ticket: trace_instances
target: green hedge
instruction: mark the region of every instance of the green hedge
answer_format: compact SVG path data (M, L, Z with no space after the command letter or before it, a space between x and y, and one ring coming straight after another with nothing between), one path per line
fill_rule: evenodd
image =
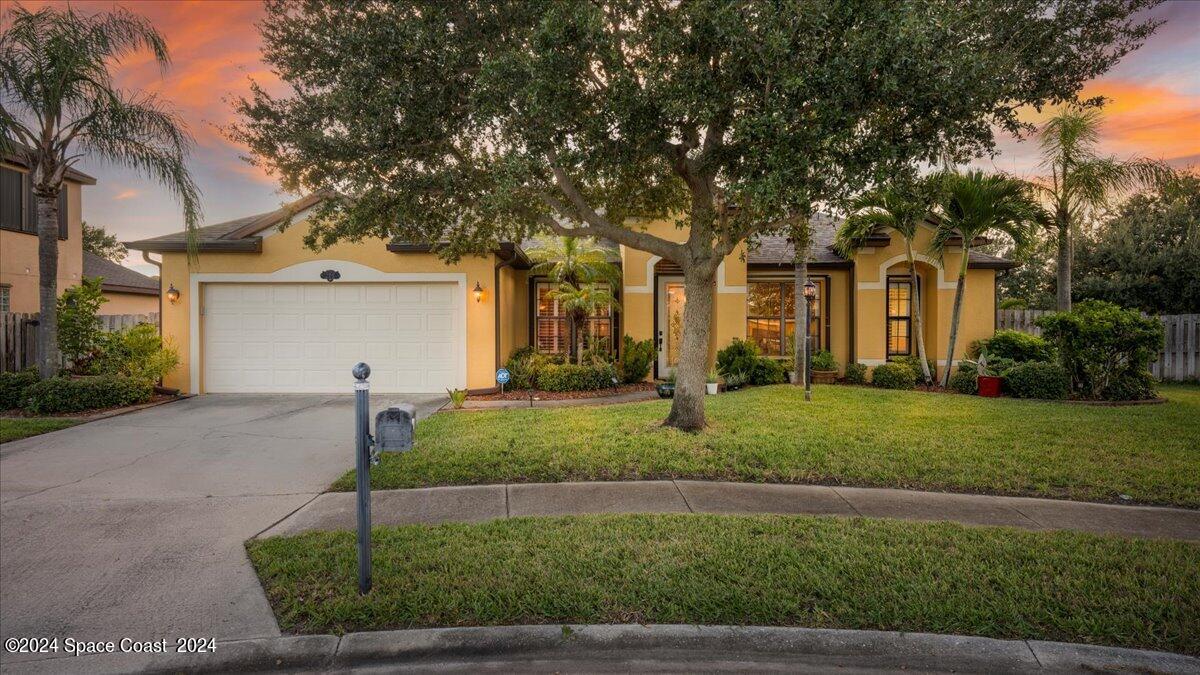
M95 409L133 405L148 401L153 393L153 384L119 376L99 376L78 379L64 378L54 378L38 382L26 388L24 408L33 414L51 414L79 412Z
M951 377L947 386L951 389L962 394L974 395L978 393L977 371L972 367L965 367L961 366Z
M38 376L35 370L23 370L18 372L6 372L0 373L0 410L4 410L22 407L23 398L27 389L38 381Z
M1054 349L1050 342L1038 336L1013 330L998 330L993 336L983 341L983 345L987 350L990 358L999 358L1010 359L1016 363L1031 362L1050 362L1054 360Z
M1068 373L1072 392L1083 399L1126 400L1155 397L1153 385L1147 373L1150 363L1156 358L1164 340L1164 327L1157 318L1141 316L1139 312L1102 301L1088 300L1076 304L1070 312L1059 312L1042 316L1035 321L1048 341L1056 348L1059 361Z
M912 389L916 386L917 375L909 366L898 363L885 363L874 368L872 375L872 384L877 387L888 389Z
M1067 398L1069 390L1069 376L1062 366L1054 363L1031 361L1014 366L1005 374L1005 384L1008 391L1014 397L1023 398L1061 400Z
M923 373L919 356L912 355L901 356L893 357L892 363L902 364L907 366L917 375L918 381L923 380ZM928 366L931 377L936 378L937 374L936 364L933 359L927 359L926 362Z
M553 392L594 390L612 387L615 370L610 365L587 365L563 364L561 365L548 365L539 370L537 382L540 389Z
M866 384L868 380L867 375L868 369L866 365L856 362L847 364L845 372L845 382L849 384L855 384L859 385Z

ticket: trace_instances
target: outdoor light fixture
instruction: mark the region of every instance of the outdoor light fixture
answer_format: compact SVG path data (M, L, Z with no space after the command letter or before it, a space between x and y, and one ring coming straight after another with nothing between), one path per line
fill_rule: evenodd
M166 299L173 304L177 303L181 296L180 292L172 283L166 293Z
M812 338L809 332L812 314L812 301L816 298L818 289L811 279L807 279L803 287L803 294L806 299L805 305L804 339L805 361L805 370L803 377L806 401L811 401L812 361Z
M483 289L478 281L477 282L472 292L476 303L481 302L483 295Z
M803 293L806 298L810 300L814 299L816 297L818 288L811 280L807 280L803 288Z

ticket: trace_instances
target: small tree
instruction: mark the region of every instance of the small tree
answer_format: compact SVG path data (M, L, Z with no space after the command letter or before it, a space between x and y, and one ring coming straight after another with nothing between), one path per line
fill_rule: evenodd
M870 236L878 230L889 229L900 235L904 242L912 289L919 288L915 264L914 243L921 224L926 221L932 208L933 196L928 185L905 180L898 180L863 194L851 202L851 212L836 234L834 248L843 256L849 258L865 246ZM924 383L929 384L933 380L926 354L920 293L913 292L913 315L918 353Z
M1072 390L1086 399L1103 399L1147 398L1153 394L1148 368L1164 344L1164 327L1157 318L1141 316L1139 312L1102 301L1089 300L1080 303L1069 312L1058 312L1037 318L1036 324L1043 329L1043 336L1054 345L1064 367L1070 376Z
M621 281L621 269L609 261L610 250L591 239L564 237L556 237L539 243L527 252L534 265L529 274L546 276L559 287L553 293L570 297L570 291L579 292L587 284L606 283L612 289L619 288ZM579 334L576 330L592 312L603 307L603 305L584 311L585 303L574 303L573 309L564 308L568 316L570 336L569 356L580 357L584 345L577 340Z
M1160 181L1170 175L1170 169L1160 162L1142 158L1135 158L1123 161L1111 156L1103 156L1098 153L1102 115L1098 108L1068 105L1044 124L1038 133L1042 156L1042 166L1049 174L1047 183L1035 183L1049 206L1053 218L1050 225L1057 238L1057 308L1061 311L1070 310L1072 301L1072 276L1075 231L1092 212L1107 205L1112 194Z
M108 234L102 226L91 226L85 220L82 224L83 232L83 250L119 264L123 261L127 254L127 248L119 241L115 235Z
M606 308L612 311L619 311L620 307L611 291L607 288L593 283L584 283L577 287L564 282L549 294L552 299L556 300L568 315L572 341L575 345L575 359L578 364L582 364L583 360L584 345L582 333L587 318Z
M960 255L947 351L946 364L941 380L942 387L948 387L958 333L970 252L974 240L996 232L1007 234L1020 247L1028 241L1030 227L1042 212L1029 193L1029 185L1023 181L1000 175L989 175L977 170L965 174L954 173L942 174L936 178L942 199L939 208L939 223L931 244L931 252L944 262L947 248L958 243Z
M20 155L30 170L37 215L41 331L38 335L40 377L51 377L58 364L57 340L58 199L66 172L83 157L119 164L153 178L173 192L182 202L186 227L191 232L199 221L199 194L184 164L191 144L181 119L153 94L125 92L115 87L110 70L125 57L144 49L150 51L155 61L164 68L170 63L164 39L146 19L122 9L82 16L69 6L64 9L44 7L32 12L17 4L3 16L0 38L0 149Z
M57 300L57 345L62 354L71 361L73 370L80 373L86 372L102 335L101 324L98 315L100 306L109 300L103 296L101 288L102 277L83 277L79 285L67 288Z
M334 2L269 0L263 22L264 59L289 86L289 94L277 98L259 86L238 106L243 121L230 131L288 190L334 194L317 212L306 242L315 247L371 236L446 243L441 254L449 260L538 232L605 239L658 256L682 268L686 298L676 392L665 425L696 431L705 425L704 395L716 273L724 259L747 240L788 231L816 202L835 201L904 166L950 153L958 160L994 149L993 129L1021 132L1020 107L1073 100L1082 86L1140 44L1158 24L1133 17L1157 0L1084 0L933 2L926 0L807 0L716 2L630 2L623 0L499 0L487 2ZM686 233L651 233L642 226L646 216L672 221Z

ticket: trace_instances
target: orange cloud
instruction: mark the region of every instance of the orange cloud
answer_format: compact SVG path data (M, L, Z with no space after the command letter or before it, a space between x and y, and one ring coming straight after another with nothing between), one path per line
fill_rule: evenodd
M111 198L115 201L121 201L131 199L140 196L140 191L135 189L125 189L118 193Z

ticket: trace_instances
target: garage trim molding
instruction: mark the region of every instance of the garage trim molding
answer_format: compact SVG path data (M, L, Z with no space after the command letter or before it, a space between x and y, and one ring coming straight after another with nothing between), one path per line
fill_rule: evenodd
M384 283L429 282L454 283L458 286L461 328L458 339L460 378L459 388L466 388L467 374L467 304L466 300L467 282L466 273L388 273L352 261L323 259L302 262L270 273L207 273L190 275L189 370L193 391L200 391L201 375L200 312L202 300L201 285L207 283L297 283L328 284L318 275L326 269L337 269L341 275L336 283ZM349 374L347 369L347 393L351 392Z

